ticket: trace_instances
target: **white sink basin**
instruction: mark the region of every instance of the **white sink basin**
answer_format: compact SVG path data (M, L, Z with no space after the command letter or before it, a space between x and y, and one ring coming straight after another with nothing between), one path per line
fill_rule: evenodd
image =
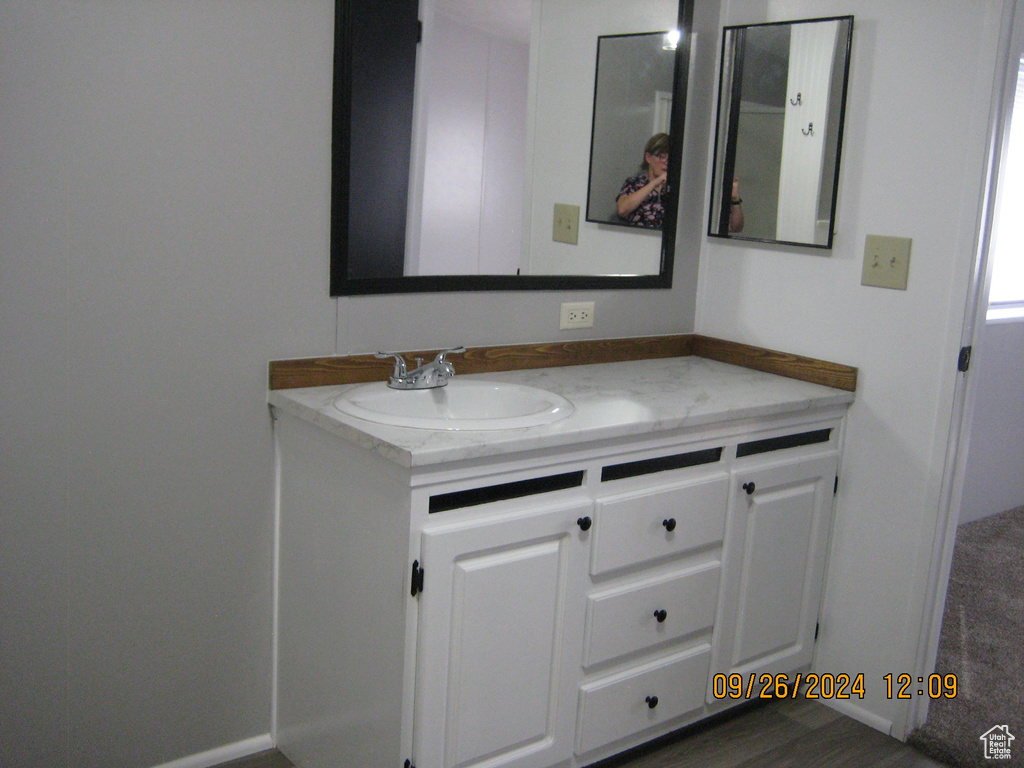
M453 379L445 387L420 390L398 390L389 388L383 381L352 388L335 399L333 406L343 413L363 420L398 427L441 430L489 430L523 428L548 424L569 416L575 408L568 400L554 393L523 385L467 379Z

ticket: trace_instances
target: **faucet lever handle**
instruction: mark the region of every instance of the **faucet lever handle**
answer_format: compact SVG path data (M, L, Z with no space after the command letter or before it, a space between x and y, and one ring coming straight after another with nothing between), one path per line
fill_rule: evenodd
M442 351L436 356L435 361L439 363L444 362L447 355L451 353L463 353L467 351L465 346L459 346L453 348Z
M400 354L379 351L375 353L375 358L382 359L393 358L395 362L393 377L397 378L405 376L407 372L407 367L406 362Z

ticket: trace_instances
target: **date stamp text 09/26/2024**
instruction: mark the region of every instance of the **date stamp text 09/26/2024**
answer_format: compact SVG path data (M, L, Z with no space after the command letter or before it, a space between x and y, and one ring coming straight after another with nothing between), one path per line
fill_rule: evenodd
M751 698L864 699L867 693L864 673L855 674L807 673L785 674L751 673L746 675L737 673L727 674L720 673L713 676L712 691L715 699L747 699ZM879 682L885 685L886 697L890 699L910 699L915 697L942 698L957 698L958 683L956 674L932 674L925 677L891 673L881 677Z

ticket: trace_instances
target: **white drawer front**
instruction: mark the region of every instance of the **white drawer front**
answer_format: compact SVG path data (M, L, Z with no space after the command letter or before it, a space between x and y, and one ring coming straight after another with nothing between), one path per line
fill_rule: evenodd
M710 479L661 487L652 491L636 492L603 498L596 502L591 571L594 575L662 558L721 541L723 537L729 484L728 475L723 473Z
M580 755L619 739L655 726L702 707L710 660L710 646L705 644L621 674L586 684L581 689L575 752Z
M648 579L619 588L593 594L588 598L584 658L586 667L655 645L674 640L714 625L720 577L720 562L714 561L672 575Z

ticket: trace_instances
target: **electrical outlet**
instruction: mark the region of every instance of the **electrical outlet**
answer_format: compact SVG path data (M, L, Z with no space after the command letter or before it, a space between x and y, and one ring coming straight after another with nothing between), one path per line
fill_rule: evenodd
M912 240L908 238L867 235L865 241L864 261L862 269L862 285L903 290L907 289L910 253Z
M561 304L560 323L559 329L591 328L594 324L594 301L588 302L570 302Z

